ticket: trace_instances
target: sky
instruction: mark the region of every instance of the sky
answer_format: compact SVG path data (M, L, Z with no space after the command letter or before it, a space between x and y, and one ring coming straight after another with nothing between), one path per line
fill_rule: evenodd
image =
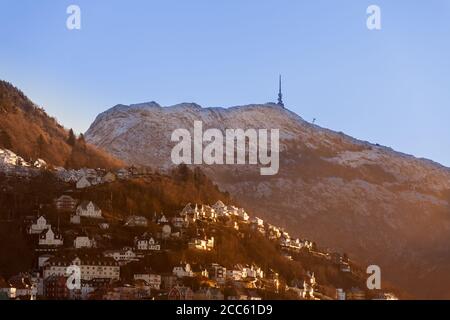
M425 157L450 167L450 0L413 1L409 0L190 0L131 0L127 1L107 0L0 0L0 79L11 82L65 126L79 132L85 132L98 114L119 103L128 104L155 101L164 106L185 102L195 102L205 107L222 107L276 101L279 74L283 75L285 106L309 122L315 118L318 125L420 157ZM67 7L73 3L81 8L81 30L70 30L66 27ZM381 30L369 30L366 25L368 6L375 4L381 8Z

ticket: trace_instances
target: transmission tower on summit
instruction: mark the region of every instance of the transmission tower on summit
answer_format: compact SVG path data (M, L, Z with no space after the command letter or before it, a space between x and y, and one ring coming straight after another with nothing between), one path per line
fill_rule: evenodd
M282 77L280 74L279 79L279 87L278 100L277 104L282 107L284 108L283 98L282 91Z

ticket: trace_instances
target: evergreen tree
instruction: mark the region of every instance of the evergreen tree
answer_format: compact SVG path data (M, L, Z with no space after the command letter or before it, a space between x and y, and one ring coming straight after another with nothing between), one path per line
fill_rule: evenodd
M76 138L72 129L70 129L69 132L68 139L67 137L67 142L70 146L74 146L76 142Z

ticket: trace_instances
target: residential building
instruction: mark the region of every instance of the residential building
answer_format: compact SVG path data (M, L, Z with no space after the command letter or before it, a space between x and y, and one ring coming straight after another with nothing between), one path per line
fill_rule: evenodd
M174 267L173 270L173 274L179 278L188 277L193 277L194 275L194 274L191 268L190 264L186 263L180 263L180 265Z
M72 259L65 257L57 257L49 259L44 268L43 273L43 278L46 279L51 276L67 276L66 272L69 266L77 266L80 268L81 276L81 280L105 279L114 280L120 280L120 267L117 261L108 257L94 256L84 256L82 257L76 257Z
M97 245L96 244L94 239L91 239L87 236L77 236L74 241L74 248L78 249L87 248L93 248Z
M123 265L128 263L132 261L137 261L137 255L129 248L122 248L124 249L114 250L108 250L104 252L104 256L107 257L112 258L120 264Z
M62 246L63 244L63 239L62 235L58 232L54 232L51 227L46 230L42 231L39 237L39 245L42 246Z
M123 225L130 227L147 227L148 225L148 219L142 216L140 216L132 215L127 218L125 224Z
M216 263L212 263L208 268L208 270L209 276L219 284L224 284L226 280L227 274L227 269L224 267Z
M160 290L162 280L161 275L148 273L145 273L141 274L135 274L134 276L134 280L142 280L146 282L151 288L155 289Z
M82 189L87 188L92 186L91 182L90 182L86 176L82 176L77 182L76 184L76 188L78 189Z
M95 218L102 218L102 212L100 208L91 201L82 201L80 205L77 207L76 212L77 215L82 217Z
M47 219L43 216L42 215L37 218L36 222L31 224L28 231L29 234L40 234L45 230L49 229L51 226L47 221Z
M154 240L154 238L146 233L138 237L135 237L135 247L137 250L144 251L160 251L161 247L159 243Z
M58 211L71 212L75 211L76 206L78 202L78 201L70 196L66 195L63 195L58 198L54 200L54 205L55 207Z

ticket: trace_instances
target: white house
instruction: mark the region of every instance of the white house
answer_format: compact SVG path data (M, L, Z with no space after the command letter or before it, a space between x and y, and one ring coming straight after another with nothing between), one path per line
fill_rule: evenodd
M173 269L173 274L179 278L188 277L193 277L194 275L194 274L191 267L189 263L183 264L183 263L178 266L175 266Z
M229 214L227 206L221 201L220 200L216 202L212 207L219 217L220 216L228 216Z
M145 233L141 236L137 237L135 237L135 246L137 250L146 251L158 251L161 249L160 244L155 241L154 238Z
M31 224L30 228L29 229L29 234L41 234L42 232L43 231L49 229L51 226L47 221L45 217L44 216L40 216L36 221L36 223Z
M51 227L46 230L42 231L42 232L39 237L39 245L44 246L62 246L63 244L63 238L61 234L57 233L54 232Z
M188 248L194 249L207 251L211 251L214 247L214 237L209 238L211 239L201 239L195 238L190 241L188 245L190 247Z
M128 217L124 225L130 227L147 227L148 223L148 219L142 216L139 216L133 215Z
M78 189L82 189L86 188L91 187L91 183L89 181L86 176L82 176L77 182L76 184L76 188Z
M241 208L238 211L238 217L244 221L245 221L245 222L249 220L249 216L245 210Z
M125 248L124 249L118 250L108 250L104 252L104 256L112 258L116 261L123 265L128 263L132 261L138 261L136 253L131 250L132 249Z
M96 244L94 239L89 239L89 237L85 236L79 236L75 238L74 243L74 248L78 249L85 248L94 248Z
M164 224L169 222L169 221L165 216L163 213L162 215L157 221L158 224Z
M245 267L242 269L243 275L246 279L246 277L253 278L264 278L264 274L263 270L259 267L253 265L249 267Z
M212 263L208 269L208 272L212 279L216 281L216 282L220 284L224 284L226 280L227 274L227 269L223 266L220 265L216 263Z
M102 210L91 201L83 201L77 208L76 213L79 217L80 216L91 218L102 218Z

